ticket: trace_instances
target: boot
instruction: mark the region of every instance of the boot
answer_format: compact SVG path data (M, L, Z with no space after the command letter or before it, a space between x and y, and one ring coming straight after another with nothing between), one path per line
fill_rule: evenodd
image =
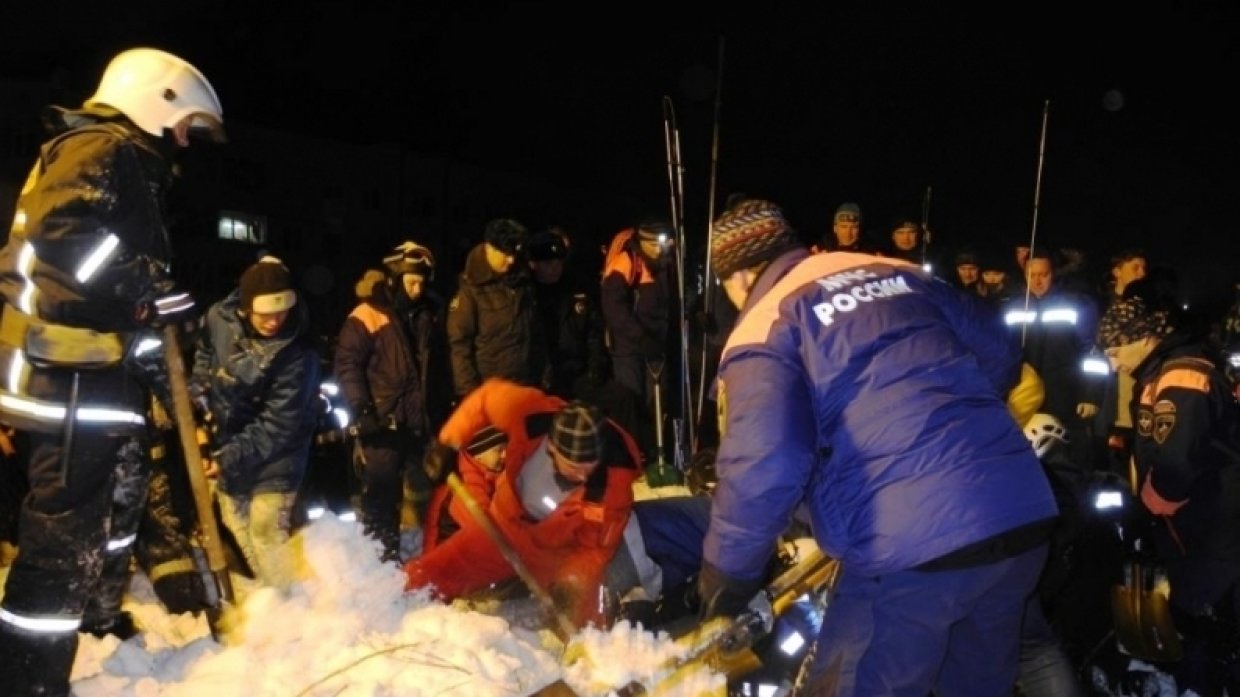
M109 617L83 621L81 631L92 634L98 638L102 638L108 635L113 635L123 641L137 635L140 631L135 622L131 613L124 610Z
M69 678L78 644L77 632L58 633L52 634L31 632L0 622L0 681L4 694L13 697L66 697L70 694Z

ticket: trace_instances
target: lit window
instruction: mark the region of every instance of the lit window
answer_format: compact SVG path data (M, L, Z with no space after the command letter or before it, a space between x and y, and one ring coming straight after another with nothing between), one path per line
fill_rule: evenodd
M231 211L222 211L219 218L218 229L218 239L238 241L253 244L267 244L267 226L265 217L261 216Z

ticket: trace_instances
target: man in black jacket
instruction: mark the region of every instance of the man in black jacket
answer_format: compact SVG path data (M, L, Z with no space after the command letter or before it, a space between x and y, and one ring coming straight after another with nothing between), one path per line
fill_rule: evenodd
M488 377L501 377L528 386L541 386L546 368L545 336L535 306L536 302L528 271L519 261L529 233L522 224L512 219L497 219L487 223L483 242L474 247L467 257L464 270L460 275L456 294L449 303L446 328L450 351L455 395L458 400L481 385Z

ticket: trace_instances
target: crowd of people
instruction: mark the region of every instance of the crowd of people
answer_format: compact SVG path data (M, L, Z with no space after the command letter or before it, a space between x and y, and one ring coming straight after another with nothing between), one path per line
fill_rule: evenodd
M546 590L571 627L651 617L651 606L668 586L692 585L701 618L737 615L766 582L782 535L798 524L842 567L807 669L813 695L993 695L1081 693L1038 589L1064 549L1057 472L1074 481L1099 470L1130 478L1171 583L1170 602L1185 643L1176 678L1202 696L1240 686L1240 602L1240 412L1225 349L1240 337L1240 315L1192 322L1139 250L1116 251L1105 289L1090 287L1078 252L1013 246L1010 257L962 249L944 266L919 220L899 218L882 246L865 238L861 205L844 202L818 244L808 245L772 200L735 196L711 227L710 261L728 303L708 321L718 364L711 397L719 418L693 462L710 479L687 501L635 501L635 484L663 462L659 398L678 320L675 233L665 220L645 219L616 233L588 274L565 273L591 263L563 227L534 229L510 217L491 220L459 269L438 269L433 251L414 239L402 241L362 274L328 357L307 336L309 306L284 262L266 255L244 270L233 292L201 311L175 279L162 203L177 152L198 137L223 138L223 111L207 77L181 58L152 48L117 54L82 108L62 110L22 192L12 230L0 254L0 361L6 381L0 388L0 562L10 567L0 610L0 681L12 695L66 695L79 632L133 634L120 602L135 564L151 577L169 610L198 611L208 604L161 461L172 438L169 376L158 344L172 327L186 340L203 469L245 566L261 584L285 590L298 578L297 510L316 429L322 367L328 364L348 409L358 517L383 559L404 567L408 587L453 600L517 577ZM424 545L410 556L400 545L406 527L422 527ZM437 273L457 279L447 301L432 289ZM1062 445L1058 467L1047 467L1047 437Z

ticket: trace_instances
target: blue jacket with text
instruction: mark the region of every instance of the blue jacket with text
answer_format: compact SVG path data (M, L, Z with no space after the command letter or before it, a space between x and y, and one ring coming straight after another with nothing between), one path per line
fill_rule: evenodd
M797 249L778 256L760 276L724 349L719 372L721 440L717 463L718 478L704 550L705 560L735 579L760 578L776 542L800 504L806 507L818 546L857 573L875 575L915 567L971 545L1058 515L1048 482L1031 448L1005 407L1004 396L1019 376L1020 351L994 309L903 261L851 253L813 254Z

